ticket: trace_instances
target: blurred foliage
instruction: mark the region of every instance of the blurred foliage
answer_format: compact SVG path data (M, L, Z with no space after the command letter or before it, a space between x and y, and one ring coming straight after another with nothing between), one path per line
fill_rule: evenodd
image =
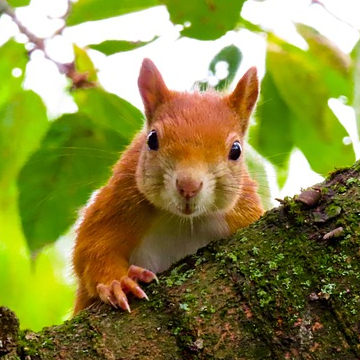
M89 48L96 50L106 55L110 55L121 52L130 51L149 44L156 40L159 37L155 37L150 41L145 42L139 41L133 42L118 40L108 40L103 42L99 44L93 44L89 45Z
M85 22L86 21L93 21L100 20L133 12L145 9L159 4L158 0L124 0L120 1L116 0L79 0L73 4L70 14L66 21L68 26L77 25Z
M52 242L68 230L75 221L77 216L76 209L80 208L90 196L92 191L103 184L110 175L110 169L118 157L118 149L127 142L115 130L106 128L95 122L88 116L79 112L74 114L66 114L52 123L38 150L31 155L28 161L19 174L18 184L19 190L19 207L23 228L30 250L35 251Z
M182 35L185 36L201 40L214 40L224 35L226 32L234 29L240 19L239 15L245 0L239 0L235 1L231 0L214 0L210 1L198 0L194 0L186 3L186 7L184 7L184 2L177 0L164 0L162 3L166 5L169 12L171 21L175 24L183 25Z
M29 5L30 1L31 0L9 0L8 3L13 7L20 7Z
M26 67L30 60L27 45L10 40L0 47L0 76L2 84L0 94L0 283L1 290L0 303L13 308L20 317L22 326L37 329L43 326L61 322L69 314L73 297L72 279L64 274L64 268L68 266L69 256L56 241L62 235L67 233L76 219L78 209L86 202L92 192L107 180L112 165L133 135L142 125L142 113L124 100L102 88L88 48L110 55L118 52L134 50L158 39L147 42L132 42L110 39L99 44L81 48L74 45L75 61L71 64L55 64L71 81L68 91L79 110L50 121L41 98L33 92L23 88ZM353 146L344 145L343 140L348 134L327 105L330 98L346 97L349 103L359 98L358 82L354 80L355 72L354 59L358 62L359 45L351 55L345 54L316 30L302 24L297 24L298 32L308 44L309 50L305 51L276 37L259 26L250 23L241 17L241 10L245 1L219 0L194 0L186 5L178 0L78 0L64 16L65 27L101 20L163 4L167 7L172 22L181 26L181 36L202 40L214 40L233 30L246 29L267 35L266 73L263 79L261 97L256 114L256 124L250 129L250 142L253 148L275 166L279 184L283 184L287 176L291 151L296 147L303 152L313 170L323 174L334 168L351 164L355 159ZM229 45L216 54L209 65L209 76L217 79L216 90L224 90L232 82L242 61L242 51L233 45ZM250 171L264 174L264 163L255 151L250 151L248 158ZM7 5L14 7L29 5L29 0L1 0L0 10L13 17L16 12L6 10ZM39 49L46 43L28 33L29 42ZM220 63L228 69L226 75L218 78L217 67ZM265 196L269 197L266 182L259 177ZM197 83L201 87L210 87L209 79Z
M202 92L209 88L214 87L217 91L221 91L227 88L231 83L234 79L236 75L240 65L242 58L242 54L239 48L233 45L229 45L224 48L214 57L209 65L208 73L210 78L209 78L204 81L200 81L196 84ZM225 75L219 76L219 72L218 65L225 65ZM210 80L211 78L216 84L212 84Z
M317 42L312 44L313 51L306 51L283 41L271 35L268 40L268 45L266 65L266 73L261 86L263 100L268 99L260 102L257 108L257 125L251 129L250 142L262 155L270 160L279 170L279 181L281 185L286 179L285 175L289 165L288 161L291 150L296 147L303 152L313 170L321 174L325 174L335 167L340 167L354 162L354 151L352 147L344 144L343 139L349 135L328 106L328 99L344 96L351 100L353 84L349 69L344 64L339 72L338 62L332 62L334 50L330 47L316 46Z

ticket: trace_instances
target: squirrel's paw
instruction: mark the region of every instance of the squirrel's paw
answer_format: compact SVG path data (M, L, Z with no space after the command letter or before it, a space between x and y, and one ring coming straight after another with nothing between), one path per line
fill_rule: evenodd
M116 308L120 307L121 308L130 312L130 308L126 294L130 292L140 299L144 298L148 300L148 298L146 294L141 288L136 281L140 281L148 283L154 280L158 281L156 275L152 272L146 269L132 265L131 265L126 276L123 276L120 281L114 279L109 286L101 283L97 285L97 289L99 296L102 301L111 305Z
M133 265L131 265L128 271L128 272L127 276L132 279L134 280L138 280L142 282L148 283L154 280L158 281L156 274L149 270Z

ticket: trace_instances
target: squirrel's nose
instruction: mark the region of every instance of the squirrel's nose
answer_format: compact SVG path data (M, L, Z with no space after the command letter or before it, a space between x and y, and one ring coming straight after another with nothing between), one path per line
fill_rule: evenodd
M200 191L202 189L203 183L201 180L190 178L192 177L188 177L184 176L186 177L178 177L176 180L176 187L181 196L185 198L186 199L190 199L197 195Z

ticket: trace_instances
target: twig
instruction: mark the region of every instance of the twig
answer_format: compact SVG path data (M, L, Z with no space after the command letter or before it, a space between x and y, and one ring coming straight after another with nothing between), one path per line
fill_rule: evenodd
M312 0L311 3L311 5L316 4L316 5L320 5L326 12L337 20L343 23L356 30L356 31L360 31L360 29L357 28L353 25L343 19L339 17L334 13L328 9L322 1L318 0Z
M42 38L40 38L34 34L20 22L16 15L14 10L9 4L6 0L0 0L0 15L3 13L8 15L17 26L19 30L22 34L26 35L30 43L34 44L34 48L30 52L37 50L41 50L46 58L52 62L56 65L60 73L65 74L73 83L73 88L86 87L91 87L95 85L87 80L88 73L80 74L76 71L74 62L65 64L56 61L50 57L47 53L45 45L45 40ZM68 9L64 15L64 19L68 17L72 1L68 0ZM64 26L53 35L59 35L63 30L65 26Z
M66 21L69 16L70 15L73 3L71 0L67 0L67 9L65 13L59 18L64 20L64 25L57 30L54 34L55 35L60 35L62 33L66 26ZM51 19L56 19L56 17L48 17Z
M19 20L16 16L14 9L4 0L0 0L0 13L4 13L7 14L18 27L20 32L27 36L30 42L34 44L36 48L44 51L45 47L44 41L45 40L38 37L27 29Z

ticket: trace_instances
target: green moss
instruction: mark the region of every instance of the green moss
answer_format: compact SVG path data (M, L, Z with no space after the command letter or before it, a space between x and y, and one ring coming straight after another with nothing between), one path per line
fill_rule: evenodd
M21 354L25 354L29 356L37 356L39 355L37 345L36 347L36 342L32 341L33 340L37 338L36 334L28 330L24 330L26 331L20 331L18 341L18 350Z
M199 253L197 257L190 257L180 266L175 266L164 276L160 277L160 284L150 284L147 290L151 291L150 304L162 315L170 333L176 336L179 346L183 351L191 353L190 358L212 358L204 355L207 349L213 349L223 336L231 336L241 328L246 330L246 335L258 340L258 346L252 353L258 352L260 358L277 358L276 346L283 341L309 341L309 336L317 337L316 342L322 345L322 339L327 333L326 325L331 330L343 327L346 341L342 337L340 345L358 341L358 325L360 321L360 245L359 175L352 170L351 176L347 178L339 170L331 176L330 182L318 188L322 195L316 206L310 207L291 198L286 198L282 207L270 211L257 223L239 232L238 236L227 242L217 242ZM57 329L62 335L61 344L66 344L75 333L79 343L91 336L93 348L79 347L83 359L89 357L90 352L103 344L98 334L88 323L87 313L81 313L71 323L67 323ZM55 344L51 332L45 330L35 336L29 332L19 345L25 355L37 355L42 346L46 348L51 359ZM343 230L338 237L324 240L324 235L341 225ZM315 321L325 326L318 334L310 329ZM334 176L340 176L340 191L346 191L346 196L333 192L339 189ZM201 281L201 286L192 286L195 272L197 281ZM241 306L248 306L250 315L248 319ZM139 316L144 322L151 309ZM114 321L113 326L121 328L123 323ZM339 341L338 337L333 339L334 349ZM200 351L197 344L203 344L204 349ZM225 323L229 330L219 327Z
M334 177L347 171L352 168L348 166L344 167L337 168L334 170L329 172L327 179L328 180L332 180Z
M58 344L61 344L62 348L70 347L80 355L79 358L86 358L95 351L90 348L89 339L93 341L93 345L95 349L97 341L101 339L100 335L92 329L87 320L88 320L89 314L85 311L79 313L75 318L70 321L66 321L63 325L56 326L52 328L45 328L37 334L27 330L20 332L18 343L18 352L25 358L29 356L36 358L37 357L46 358L55 358L58 351ZM74 345L74 335L77 339L76 346L79 350L77 351L73 349ZM87 343L87 346L82 346ZM57 339L55 343L55 338Z
M330 205L326 207L325 211L329 218L332 218L337 216L341 213L342 209L341 207L334 204L330 204Z
M345 193L347 190L346 186L342 185L339 185L337 188L337 192L341 194Z
M329 192L329 188L327 187L322 187L321 190L321 194L323 195L327 195Z
M296 201L296 198L285 198L283 207L268 213L256 225L258 239L252 231L252 226L249 230L251 234L245 229L239 234L240 250L230 252L221 248L217 256L219 263L225 267L230 275L237 273L239 297L248 299L254 309L261 308L261 313L255 313L253 318L265 316L275 325L280 317L287 328L292 332L295 323L311 304L310 295L318 296L319 301L330 301L335 304L344 304L345 315L354 324L353 316L359 312L360 281L360 213L355 202L360 200L359 191L360 180L357 173L347 179L342 180L345 185L334 185L341 195L336 195L331 188L332 184L318 188L323 195L319 204L314 208L310 208ZM321 241L324 234L338 227L343 225L344 231L338 238L330 239L326 245ZM263 333L260 319L257 323ZM336 171L336 174L341 176L341 171ZM316 220L316 211L320 217ZM347 197L342 195L347 191ZM335 173L330 177L334 179Z
M170 274L165 278L165 280L166 286L170 287L175 286L180 286L195 274L195 268L186 269L184 269L188 267L186 263L185 263L175 267L171 270Z
M347 178L346 185L349 186L354 186L352 185L360 186L360 180L359 178L351 177L348 180Z

